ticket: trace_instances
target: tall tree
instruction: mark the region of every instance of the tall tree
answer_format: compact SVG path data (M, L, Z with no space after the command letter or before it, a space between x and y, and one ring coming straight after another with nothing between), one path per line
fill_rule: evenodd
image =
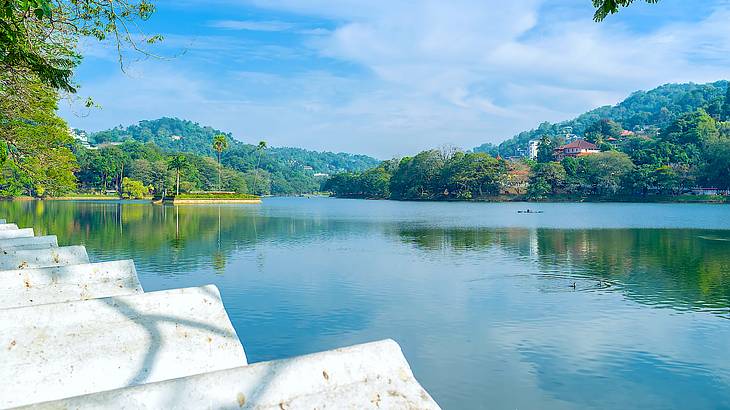
M266 142L262 140L258 144L256 149L258 153L258 158L256 167L255 172L254 180L254 184L252 193L256 194L256 190L258 183L258 177L261 160L262 155L264 150L266 150L267 146Z
M66 123L55 114L57 107L57 93L53 89L37 82L30 80L19 86L27 91L31 104L17 104L17 96L0 86L0 196L15 196L23 194L42 196L51 196L64 194L74 189L76 180L73 172L77 167L77 160L69 148L73 140L69 134ZM0 78L7 78L4 73L0 73Z
M547 135L542 135L539 143L538 148L537 161L540 163L545 163L550 162L554 160L554 151L558 146L556 139L551 137Z
M180 179L181 171L188 166L188 161L186 157L182 155L175 155L168 160L168 169L174 170L176 174L176 196L180 195L179 194L180 184Z
M226 136L222 134L217 134L213 139L213 147L217 154L218 166L218 190L220 191L222 190L221 185L221 177L222 173L221 162L221 156L222 152L228 148L228 140Z

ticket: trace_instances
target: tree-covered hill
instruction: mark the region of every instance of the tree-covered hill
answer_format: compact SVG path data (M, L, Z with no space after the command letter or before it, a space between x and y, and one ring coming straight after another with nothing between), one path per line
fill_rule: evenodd
M135 125L131 125L127 127L119 126L109 130L97 132L90 135L90 143L101 144L109 142L120 142L129 139L145 143L151 142L168 152L188 152L215 157L211 142L214 136L222 134L228 137L231 151L237 153L256 151L257 146L234 139L231 133L226 132L190 121L176 118L163 117L155 120L144 120ZM329 173L345 171L360 171L377 165L380 161L369 156L344 153L320 152L298 148L282 147L268 147L265 154L285 166L311 169L316 173ZM259 141L251 141L255 144Z
M299 148L279 147L268 147L246 143L233 138L232 134L214 128L178 118L162 118L155 120L146 120L127 127L119 126L109 130L94 133L89 136L90 143L101 145L112 142L122 142L130 140L147 144L151 143L168 153L191 153L216 158L216 152L211 144L216 135L225 135L228 141L228 148L222 152L221 161L223 165L239 172L261 172L259 183L248 188L257 193L266 194L295 194L319 191L321 179L327 175L342 172L359 172L377 165L380 160L364 155L312 151Z
M728 84L727 80L704 84L667 84L649 91L637 91L617 105L600 107L583 114L574 119L558 123L543 122L538 128L520 133L496 146L488 143L475 148L474 152L486 152L494 155L498 153L506 157L524 155L529 140L539 140L543 135L554 136L563 135L567 132L581 136L596 122L605 119L609 119L619 124L626 130L635 130L648 128L664 129L684 114L703 108L713 117L719 118Z

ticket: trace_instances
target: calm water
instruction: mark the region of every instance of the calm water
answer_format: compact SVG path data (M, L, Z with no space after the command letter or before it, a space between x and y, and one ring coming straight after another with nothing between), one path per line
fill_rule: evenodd
M251 362L280 358L385 338L399 341L419 380L445 409L489 408L522 409L730 408L730 206L627 204L533 204L529 207L546 211L535 215L517 214L526 204L409 203L324 199L272 199L259 206L155 206L145 203L59 202L1 202L0 217L59 236L61 244L85 243L94 261L134 257L143 286L147 291L216 283Z

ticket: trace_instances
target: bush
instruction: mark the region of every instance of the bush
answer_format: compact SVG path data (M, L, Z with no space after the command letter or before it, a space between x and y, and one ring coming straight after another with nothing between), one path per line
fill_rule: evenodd
M141 181L131 179L127 177L124 177L122 183L122 194L123 198L130 199L141 199L149 194L149 187L145 186Z

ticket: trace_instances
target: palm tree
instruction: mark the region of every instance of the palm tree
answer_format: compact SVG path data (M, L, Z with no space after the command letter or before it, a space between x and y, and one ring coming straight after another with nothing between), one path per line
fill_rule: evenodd
M263 151L267 148L267 143L263 140L258 143L256 150L257 150L259 155L258 156L257 165L255 171L256 173L254 179L254 186L252 192L252 193L256 194L256 190L258 178L260 164Z
M168 160L168 169L176 171L176 196L180 195L179 194L180 180L181 169L182 170L187 167L188 163L187 157L181 155L177 155L172 157Z
M217 153L218 165L218 190L220 191L222 190L221 185L222 185L221 181L222 177L221 176L222 172L221 163L221 155L223 151L227 149L229 145L228 140L225 135L219 134L214 137L212 145L214 149Z

